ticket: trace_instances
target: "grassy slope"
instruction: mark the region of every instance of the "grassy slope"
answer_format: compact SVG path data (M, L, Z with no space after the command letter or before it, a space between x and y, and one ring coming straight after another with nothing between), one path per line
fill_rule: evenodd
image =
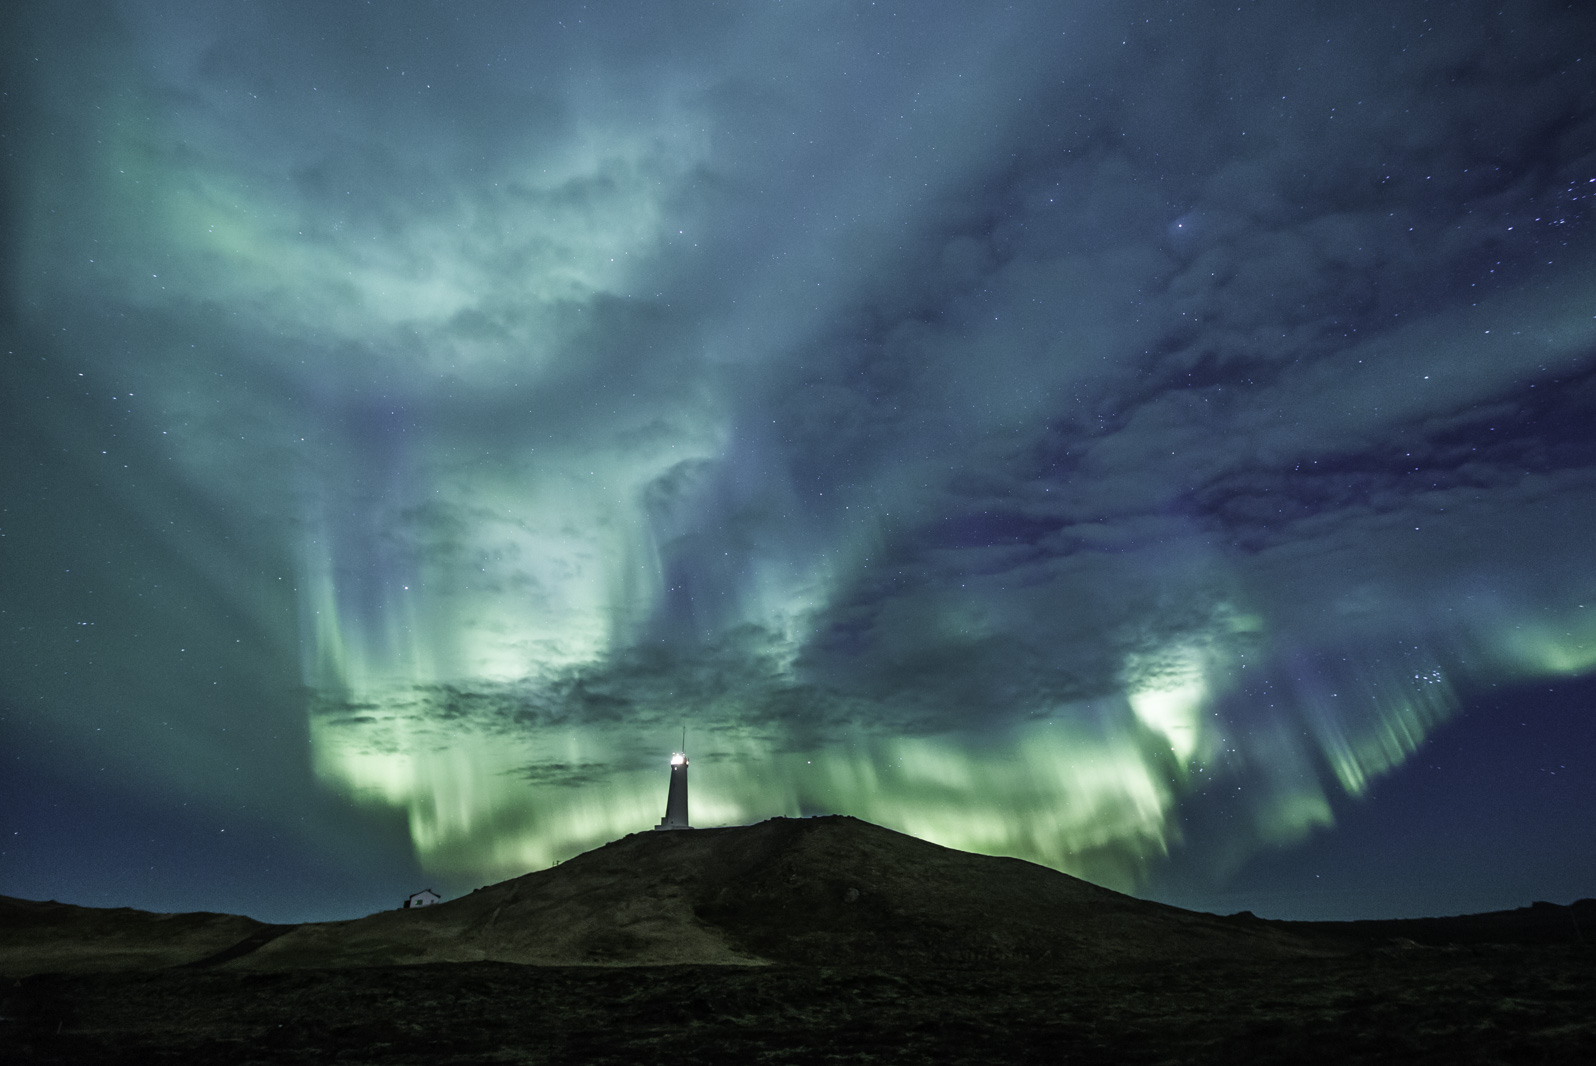
M238 916L207 914L164 915L0 899L0 974L107 971L198 965L253 971L491 961L551 965L840 965L897 968L996 964L1029 968L1088 968L1157 960L1297 958L1345 954L1402 939L1420 944L1510 942L1578 945L1596 924L1596 902L1462 918L1356 923L1286 923L1194 913L1125 896L1026 861L962 853L847 817L772 820L749 827L633 834L565 862L428 908L390 911L351 921L270 927Z
M208 913L160 914L124 908L102 909L0 897L0 975L12 976L40 972L69 973L159 969L201 961L268 927L247 917Z

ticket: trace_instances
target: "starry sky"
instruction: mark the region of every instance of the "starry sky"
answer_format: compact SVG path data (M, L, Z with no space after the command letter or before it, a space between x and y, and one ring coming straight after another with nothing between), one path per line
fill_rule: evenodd
M696 825L840 812L966 850L1019 856L1143 896L1203 909L1309 919L1454 913L1596 896L1596 13L1578 2L616 3L64 0L4 16L0 209L0 893L99 905L228 910L280 921L359 916L428 884L447 895L546 866L660 819L671 754L686 727Z

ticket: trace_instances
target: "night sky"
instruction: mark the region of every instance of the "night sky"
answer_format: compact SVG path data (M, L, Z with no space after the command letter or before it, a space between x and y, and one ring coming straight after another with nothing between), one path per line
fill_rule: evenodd
M0 893L105 906L229 910L276 921L358 916L429 884L447 896L547 865L658 821L684 724L698 826L842 812L964 850L1020 856L1167 903L1280 917L1373 917L1465 912L1596 895L1596 15L1587 3L515 3L67 1L15 6L1 30Z

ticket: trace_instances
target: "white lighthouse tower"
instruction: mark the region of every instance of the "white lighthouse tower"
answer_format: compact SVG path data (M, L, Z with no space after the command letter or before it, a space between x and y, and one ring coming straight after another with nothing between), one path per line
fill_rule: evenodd
M659 824L654 827L655 830L667 830L690 829L688 810L688 759L684 750L672 754L670 762L671 772L665 815ZM683 735L683 747L685 750L685 729Z

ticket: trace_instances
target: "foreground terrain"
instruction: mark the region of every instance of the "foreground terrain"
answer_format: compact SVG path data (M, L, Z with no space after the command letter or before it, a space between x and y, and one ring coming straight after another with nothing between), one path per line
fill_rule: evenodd
M226 1063L324 1061L393 1064L502 1063L1333 1062L1480 1063L1596 1062L1596 983L1589 954L1498 946L1456 950L1412 948L1330 960L1161 967L1124 966L1105 973L1033 973L984 968L908 972L798 967L742 968L695 965L633 968L543 967L474 963L279 973L180 972L28 977L5 989L1 1061L44 1063Z
M739 829L634 835L560 865L422 911L390 912L351 922L276 927L226 915L153 915L0 899L0 1063L223 1063L329 1061L360 1063L1265 1062L1596 1062L1596 901L1452 919L1357 923L1286 923L1203 915L1135 900L1023 862L958 853L850 819L777 820Z

